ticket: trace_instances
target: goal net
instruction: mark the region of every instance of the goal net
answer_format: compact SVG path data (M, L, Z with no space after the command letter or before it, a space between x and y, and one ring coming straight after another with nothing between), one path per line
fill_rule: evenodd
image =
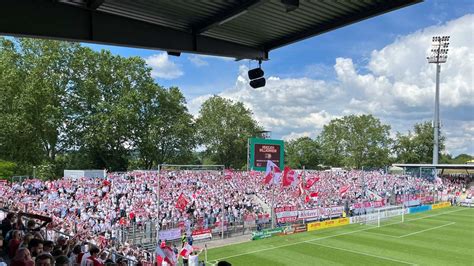
M404 217L406 209L402 206L389 206L387 207L381 208L373 210L373 212L362 216L360 222L369 226L379 227L383 224L404 223Z

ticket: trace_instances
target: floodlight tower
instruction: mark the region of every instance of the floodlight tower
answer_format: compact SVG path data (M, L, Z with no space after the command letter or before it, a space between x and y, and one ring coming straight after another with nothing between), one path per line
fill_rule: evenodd
M433 159L433 164L438 164L439 148L439 135L440 131L439 110L439 84L441 64L446 62L447 60L448 49L450 36L436 36L432 38L432 42L431 53L429 57L427 57L429 63L433 63L436 64L436 84L435 101L434 124L434 136Z

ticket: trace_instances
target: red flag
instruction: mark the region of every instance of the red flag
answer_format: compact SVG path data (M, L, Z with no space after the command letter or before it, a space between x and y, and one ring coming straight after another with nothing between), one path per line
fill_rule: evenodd
M186 243L182 249L179 254L180 256L185 257L189 256L193 250L192 246L187 243Z
M319 181L321 179L318 177L312 177L314 178L309 178L306 182L305 187L304 185L304 189L308 190L313 186L315 182Z
M183 194L184 193L181 193L177 200L175 207L183 212L186 207L189 201L186 198Z
M297 181L296 177L295 176L295 171L290 168L291 167L285 166L283 173L282 184L283 187L286 187L291 185L295 186Z
M312 192L308 195L306 195L305 199L305 203L307 203L312 200L315 201L318 199L318 192Z
M162 244L162 245L157 247L156 249L156 253L157 265L162 265L164 260L168 265L172 265L173 266L177 264L177 260L175 255L173 251L170 247L167 246Z
M346 194L349 188L349 186L344 186L340 188L339 191L340 195L343 196Z
M231 180L233 176L233 170L231 169L225 169L224 171L225 179L227 180Z

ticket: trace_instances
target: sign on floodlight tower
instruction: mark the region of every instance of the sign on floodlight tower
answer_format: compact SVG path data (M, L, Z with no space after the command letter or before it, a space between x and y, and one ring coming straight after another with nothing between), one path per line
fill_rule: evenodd
M429 57L427 57L429 63L433 63L436 64L436 82L435 103L434 122L433 120L434 134L433 159L433 163L434 165L438 164L439 150L440 121L439 120L439 78L441 67L440 63L445 63L447 60L448 49L450 36L436 36L432 38L432 43L431 52Z

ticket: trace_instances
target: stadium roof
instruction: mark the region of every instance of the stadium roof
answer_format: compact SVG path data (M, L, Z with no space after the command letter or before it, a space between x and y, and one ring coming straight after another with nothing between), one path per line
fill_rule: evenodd
M397 164L393 164L393 166L405 168L408 167L419 167L428 168L445 169L457 169L474 170L474 165L472 164L399 164L395 163Z
M296 2L292 0L250 0L220 1L124 0L1 0L0 5L0 34L6 35L47 38L75 41L119 45L164 50L174 54L184 52L231 57L238 59L268 59L268 54L271 50L375 16L413 4L423 0L325 0L299 1L299 7L292 11L287 12L291 7L282 2Z

